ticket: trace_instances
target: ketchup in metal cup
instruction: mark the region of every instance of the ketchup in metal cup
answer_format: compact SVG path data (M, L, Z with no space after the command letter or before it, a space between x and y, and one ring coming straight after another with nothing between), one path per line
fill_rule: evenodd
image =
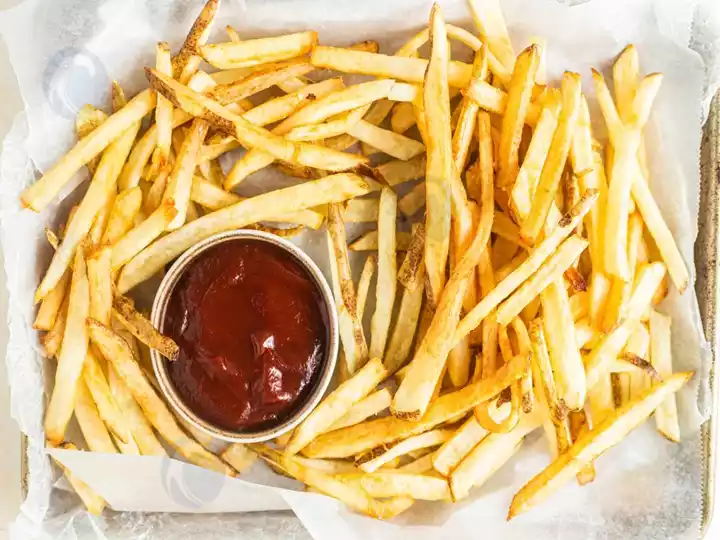
M242 239L223 242L204 251L186 269L174 288L165 314L164 331L179 344L180 354L176 361L168 363L168 373L181 398L202 419L224 429L239 431L271 424L284 419L301 403L313 385L328 346L328 317L321 292L306 269L289 253L275 245L260 241Z

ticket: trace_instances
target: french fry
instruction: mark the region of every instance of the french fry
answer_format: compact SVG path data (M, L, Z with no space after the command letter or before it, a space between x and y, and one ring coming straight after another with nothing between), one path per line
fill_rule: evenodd
M446 442L453 434L453 430L441 429L436 429L406 439L377 456L372 455L372 459L360 463L359 468L366 473L373 473L391 460L406 454L411 451L438 446Z
M380 519L389 519L408 509L414 502L412 498L406 497L394 497L381 501L369 497L363 489L358 486L351 486L334 477L316 469L302 465L291 456L283 456L282 461L282 468L293 477L324 494L331 496L343 502L355 511Z
M51 442L58 444L63 441L64 434L73 412L78 382L81 378L83 366L88 346L88 335L84 322L89 314L90 306L89 287L85 260L81 249L76 251L73 267L72 280L68 300L68 309L61 347L58 358L58 366L55 378L55 386L45 414L45 430L46 436Z
M581 92L579 75L574 73L566 72L562 81L562 107L558 121L538 183L532 208L527 218L522 224L521 235L528 243L534 244L541 232L547 218L550 207L555 197L563 170L568 156L579 113Z
M378 248L378 230L370 230L359 237L348 246L349 251L376 251ZM408 251L411 243L412 235L409 233L402 231L396 231L396 237L397 251L404 252Z
M474 21L479 31L481 38L499 62L506 70L510 71L515 61L515 56L504 19L500 6L499 0L470 0L468 4Z
M403 196L402 196L398 202L398 207L403 214L407 217L411 217L417 213L421 209L425 207L426 199L426 187L424 183L418 183L413 189Z
M447 478L450 474L470 451L488 435L488 432L478 424L473 414L441 447L432 454L432 468Z
M180 429L171 413L144 376L134 357L132 350L125 340L108 328L92 319L88 319L87 326L93 343L97 345L103 356L111 362L154 427L172 447L190 462L212 470L234 476L234 471L228 466L189 437Z
M102 498L89 488L86 483L81 480L71 471L63 465L61 461L55 458L56 463L60 466L67 479L70 483L74 490L78 495L89 512L94 515L100 515L107 504ZM78 449L74 444L66 442L56 447L66 450L70 450L77 451ZM56 446L50 442L49 446Z
M349 128L347 133L365 143L370 144L380 151L397 159L407 161L421 154L425 151L425 146L419 142L392 131L383 129L363 120L361 120Z
M177 212L173 219L167 226L167 230L175 230L184 224L186 220L194 172L197 165L198 154L209 127L207 121L195 119L187 133L177 154L174 167L168 179L163 198L164 203L173 205Z
M497 182L498 187L511 189L519 170L519 148L525 122L525 118L531 99L540 57L540 48L533 44L520 53L516 61L511 81L508 89L505 113L502 120L502 128L498 155L499 163Z
M454 167L452 152L450 121L450 110L448 84L449 72L448 67L450 54L443 15L439 5L434 4L430 18L430 38L432 45L431 56L425 77L423 89L423 98L427 136L424 140L427 146L426 191L426 230L432 234L426 235L425 246L425 263L429 295L438 303L445 284L445 271L449 250L451 212L449 183L458 172Z
M105 453L117 453L117 449L113 443L106 427L99 415L95 404L83 379L77 381L74 405L74 413L83 436L90 451Z
M408 359L418 326L424 292L423 276L424 268L421 264L418 268L418 280L420 284L413 290L404 288L397 317L384 358L385 366L391 374L398 370Z
M453 134L452 142L452 146L456 169L460 172L466 168L470 147L475 130L479 108L477 104L468 98L463 97L458 114L458 123ZM477 50L473 64L473 79L477 78L486 79L488 74L487 65L487 56L485 47L481 47ZM403 104L399 103L398 108Z
M395 160L387 162L376 167L376 171L388 185L393 186L424 177L426 166L426 158L423 154L408 160Z
M424 266L424 245L426 234L425 223L420 223L414 227L411 240L408 246L406 255L398 272L398 280L407 290L414 291L417 287L423 283L424 271L420 268Z
M154 152L152 158L152 165L156 171L161 169L167 163L170 153L172 131L173 111L172 104L163 96L158 93L155 115L157 134L157 147ZM168 43L164 42L158 42L156 49L156 69L165 75L172 76L172 67L170 51Z
M361 321L357 314L357 300L348 258L347 246L345 234L345 227L341 217L339 205L329 205L328 210L327 229L338 276L338 288L340 292L342 303L346 310L351 330L343 341L343 349L345 353L349 373L352 374L364 365L368 358L368 349Z
M358 281L357 294L357 305L358 317L362 322L369 291L370 283L377 267L377 256L371 255L366 258L361 275Z
M270 62L285 60L301 56L311 51L317 43L318 37L316 32L309 31L279 36L234 42L204 45L200 47L200 53L207 62L218 69L229 69L247 67Z
M65 296L52 327L41 339L44 349L44 357L49 358L56 357L61 347L66 324L70 297L68 292Z
M412 104L408 102L397 102L393 108L391 115L391 128L394 132L402 134L411 128L415 123L415 117Z
M124 265L153 242L159 236L166 231L172 221L178 213L177 209L173 205L171 201L164 203L151 215L137 226L129 231L115 242L112 249L112 268L113 272L120 270Z
M57 284L46 296L42 301L32 327L38 330L51 331L53 328L58 317L71 281L71 270L67 269Z
M332 424L328 431L344 428L361 422L381 412L389 407L392 398L392 394L388 388L384 388L369 395L356 403L352 407L347 413Z
M87 259L87 272L89 283L90 305L90 316L105 324L109 324L111 316L112 306L112 282L111 259L112 253L111 249L106 247L101 249Z
M62 158L37 181L22 193L21 198L23 205L37 212L42 211L56 196L80 168L102 152L112 143L117 149L110 154L118 156L121 141L128 146L127 153L133 141L120 136L139 124L140 120L154 109L156 101L155 94L149 90L145 90L137 95L122 109L111 116L88 135L82 139ZM126 152L121 158L116 166L121 167L127 156Z
M483 484L503 465L512 458L519 448L525 436L539 426L539 422L536 416L525 415L515 429L507 433L493 433L484 438L457 466L449 476L449 482L452 495L454 501L460 500L466 497L473 486L479 486Z
M389 444L398 440L423 433L465 412L496 395L523 375L528 368L527 359L516 357L511 363L500 368L492 377L472 383L461 389L442 395L432 402L423 416L417 421L404 420L396 417L386 417L369 421L321 435L304 448L303 452L307 457L328 458L341 458L364 453L376 447Z
M368 474L344 474L337 477L343 482L352 485L356 485L372 497L384 498L391 497L405 497L417 500L437 501L450 499L450 492L447 482L443 479L437 477L403 472L382 470Z
M126 190L121 191L115 199L100 243L105 246L111 246L132 228L141 208L142 200L142 191L139 186L135 186Z
M108 364L107 368L108 374L108 382L112 396L126 422L129 426L132 434L132 438L127 445L118 444L121 452L130 454L139 453L143 455L166 456L167 452L157 438L151 425L125 383L112 365Z
M591 462L620 441L631 431L646 419L667 397L672 395L692 377L693 373L684 372L673 375L659 385L652 388L644 396L625 405L616 411L593 429L582 433L567 453L560 456L544 470L527 483L514 497L509 510L508 520L528 510L549 496Z
M378 249L378 272L376 292L376 308L371 321L371 340L369 350L370 357L384 357L396 295L397 271L396 243L395 234L397 207L397 197L390 187L384 187L381 192L378 225L379 244Z
M533 196L547 156L557 124L560 111L560 99L549 98L545 103L536 126L530 143L512 189L510 203L513 211L521 223L527 218L532 208Z
M105 112L90 105L86 104L79 109L76 121L76 130L78 139L82 139L88 135L100 125L107 120L108 116ZM91 176L94 175L96 169L99 162L100 156L98 155L90 160L86 165Z
M257 460L257 454L249 449L246 445L237 443L229 445L221 454L220 457L234 468L237 472L241 474L250 468Z
M374 358L357 371L354 375L326 397L294 431L293 436L285 448L285 454L289 456L297 453L320 434L328 430L337 421L350 411L352 406L364 398L388 375L379 358Z
M588 244L586 240L573 235L560 245L557 250L540 269L498 307L496 318L500 324L509 324L512 319L517 316L524 307L551 284L554 279L559 277L580 255L586 248Z
M135 309L132 301L120 294L116 294L112 304L114 317L134 336L140 341L152 349L156 350L166 358L172 361L176 359L179 353L179 348L175 342L169 337L163 335L154 328L151 322Z
M378 77L385 77L418 84L423 82L428 61L420 58L401 57L325 46L318 46L313 49L310 60L313 66L348 73L371 75ZM460 88L464 88L470 80L473 68L468 64L451 60L448 69L448 81L450 85Z
M199 54L199 47L205 44L209 37L210 29L216 15L217 9L219 4L219 0L207 0L203 8L194 22L179 52L172 60L172 76L184 83L188 81L197 70L202 60Z
M488 316L482 323L480 330L480 338L482 349L481 357L477 358L473 380L477 380L492 376L495 372L497 365L498 331L498 325L494 316ZM484 251L478 267L478 280L481 300L487 297L496 286L496 281L491 262L490 251L489 245Z
M653 310L650 317L650 334L651 340L650 349L650 360L660 376L666 379L672 376L671 337L670 333L671 325L671 318ZM658 407L655 411L655 419L658 432L671 441L680 442L680 431L676 400L674 395L669 395Z
M379 213L379 201L376 199L365 199L357 198L349 201L346 204L343 211L343 221L351 223L374 222L378 221Z

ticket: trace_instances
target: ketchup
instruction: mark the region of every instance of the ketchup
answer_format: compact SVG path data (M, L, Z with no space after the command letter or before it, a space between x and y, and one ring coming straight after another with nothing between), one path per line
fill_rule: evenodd
M281 421L300 404L313 385L327 347L327 313L320 291L307 271L292 255L279 247L262 241L240 239L227 241L207 249L187 267L172 292L164 322L164 330L181 348L178 359L167 363L169 375L184 402L203 419L221 428L236 431Z

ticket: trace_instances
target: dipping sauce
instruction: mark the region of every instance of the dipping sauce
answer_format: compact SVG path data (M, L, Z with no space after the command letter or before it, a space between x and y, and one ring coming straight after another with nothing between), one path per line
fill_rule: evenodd
M202 419L224 429L239 431L281 421L290 414L312 388L328 346L328 317L321 293L307 270L288 252L267 242L240 239L226 241L204 251L188 266L172 291L164 321L164 332L173 338L181 349L178 359L167 363L170 378L184 402Z

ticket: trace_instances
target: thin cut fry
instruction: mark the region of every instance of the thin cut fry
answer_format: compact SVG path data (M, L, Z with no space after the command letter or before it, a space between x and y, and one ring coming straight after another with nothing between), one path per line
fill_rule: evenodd
M83 436L89 449L94 452L109 453L117 453L117 449L113 443L106 427L99 415L96 407L84 381L80 379L77 383L74 407L74 413Z
M165 357L170 360L175 360L179 353L179 349L176 343L170 338L161 334L153 327L152 323L136 310L131 300L125 297L120 294L116 294L113 303L114 315L123 326L133 334L137 339L151 348L156 350Z
M419 142L392 131L383 129L363 120L360 120L350 127L347 132L349 134L363 142L371 145L380 151L397 159L407 161L421 154L425 151L425 146Z
M172 105L164 96L158 94L155 114L155 118L157 129L157 147L154 152L152 158L152 163L155 170L160 170L166 164L170 154L172 131L173 110ZM156 69L166 75L172 76L172 69L170 51L168 43L164 42L158 42L156 50Z
M62 464L62 462L53 456L62 469L66 477L72 486L74 490L78 495L89 512L94 515L100 515L107 504L103 499L88 487L86 483L81 480L73 473ZM78 449L74 444L66 442L57 447L67 450L77 451Z
M653 310L650 317L650 327L651 345L650 358L653 366L662 378L669 378L672 373L671 342L671 337L670 333L671 321L670 317ZM679 442L680 438L680 431L676 400L674 395L669 395L655 411L655 417L657 430L670 441Z
M371 473L375 471L391 460L406 454L411 451L424 448L438 446L446 442L453 434L453 430L441 429L436 429L404 440L378 456L364 462L359 465L360 469L367 473Z
M49 331L53 328L58 317L71 281L71 270L67 269L57 284L46 296L42 301L32 327L42 331Z
M434 452L432 460L432 467L440 474L447 477L457 466L470 451L488 435L488 432L478 424L473 414L453 435L450 439L443 444L438 450Z
M171 200L166 203L163 203L155 212L136 227L117 240L112 249L112 266L113 272L117 271L121 268L129 261L153 242L159 236L166 231L172 221L178 213L177 209L173 206Z
M418 326L421 310L424 291L423 277L424 273L424 268L422 264L418 267L418 280L420 284L413 290L404 288L397 317L384 359L385 366L391 374L398 370L408 359Z
M87 271L89 283L90 301L90 316L105 324L109 324L112 310L112 294L113 280L111 266L111 261L112 251L107 247L101 249L87 259Z
M501 9L499 0L469 0L469 7L474 21L479 31L481 38L488 46L490 50L500 63L506 70L510 71L515 61L515 56Z
M369 291L370 283L377 267L377 256L371 255L366 258L361 275L358 281L357 294L357 304L358 318L362 321Z
M240 474L249 469L257 460L257 454L249 449L246 445L237 443L229 445L221 454L220 457L234 468Z
M392 399L392 394L388 388L384 388L369 395L355 404L345 415L332 424L328 431L342 428L357 424L381 412L389 407Z
M317 44L318 38L317 33L313 31L306 31L293 34L286 34L280 36L216 44L210 44L200 47L200 53L207 62L218 69L230 69L254 66L260 64L290 59L307 54Z
M73 412L77 386L81 376L84 362L88 347L88 335L85 325L85 320L89 314L90 307L89 286L85 261L82 250L77 250L73 267L71 287L68 298L68 310L58 362L54 389L45 414L45 430L46 436L51 442L58 444L63 441L64 434Z
M378 248L378 230L371 230L359 237L348 246L349 251L376 251ZM411 243L412 234L402 231L396 231L396 236L397 250L401 252L408 251Z
M430 501L449 500L450 496L450 491L447 483L444 479L432 476L396 471L381 471L365 474L344 474L337 477L342 481L351 485L356 485L372 497L384 498L391 497L406 497L416 500L426 500Z
M393 186L424 177L426 166L426 158L423 154L406 161L402 160L395 160L387 162L376 167L376 171L388 185Z
M121 191L115 199L100 243L105 246L111 246L132 228L139 213L142 202L142 189L138 186Z

